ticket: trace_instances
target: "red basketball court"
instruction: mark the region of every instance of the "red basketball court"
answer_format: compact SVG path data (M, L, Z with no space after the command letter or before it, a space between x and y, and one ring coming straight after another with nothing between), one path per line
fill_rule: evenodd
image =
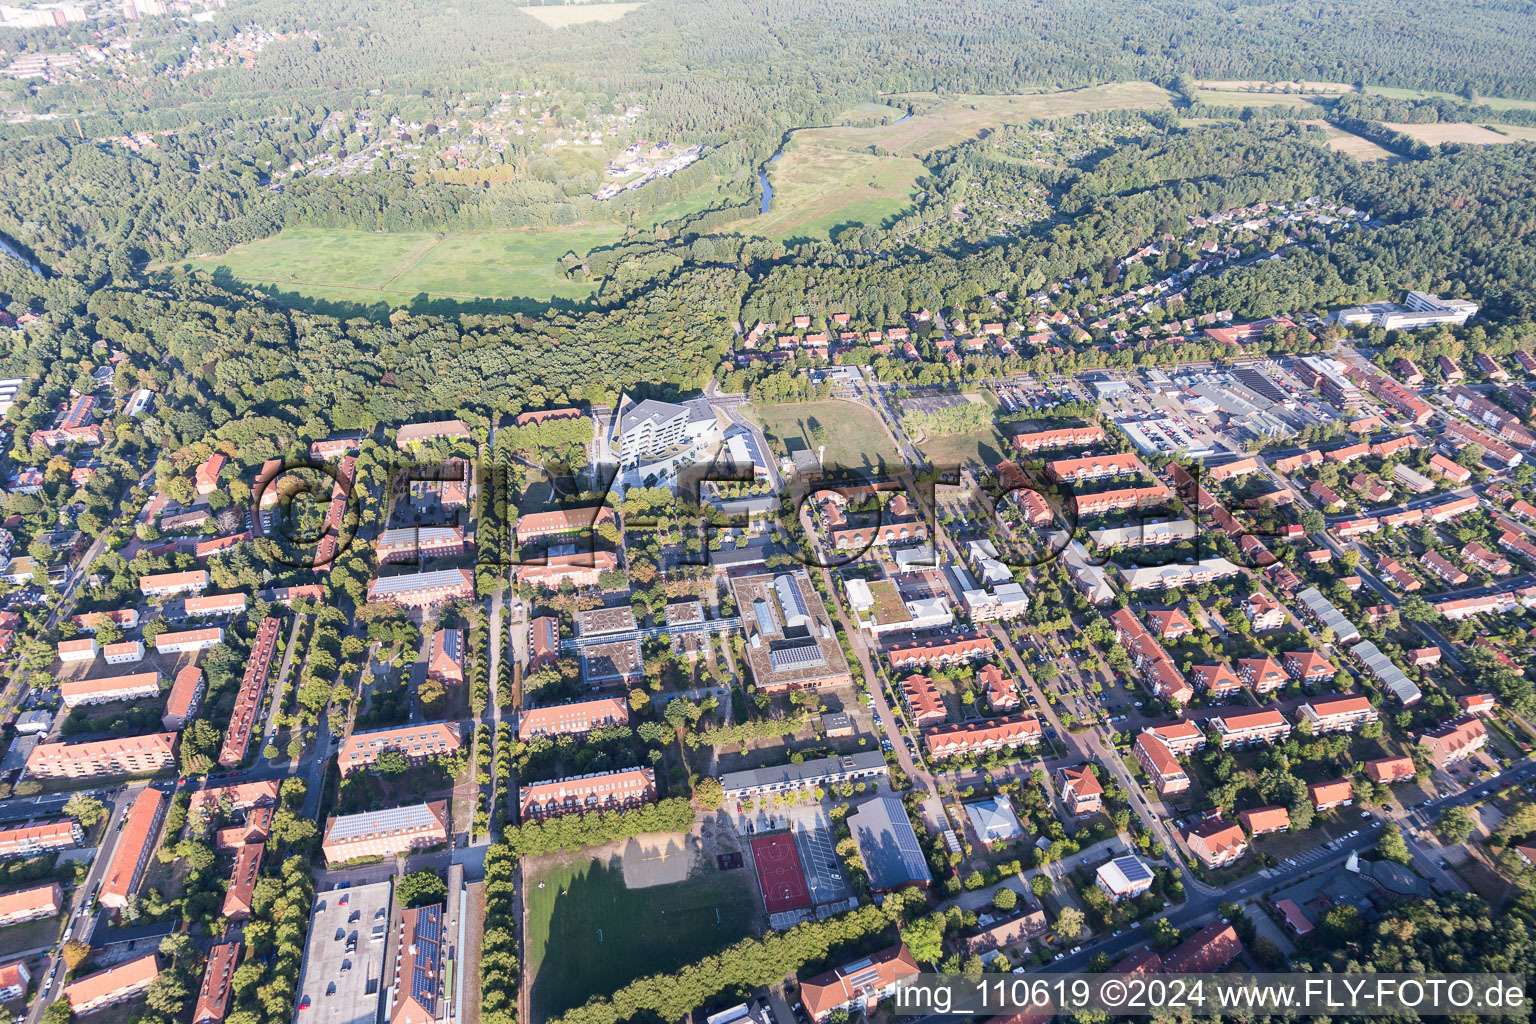
M766 909L769 914L810 907L812 902L793 835L788 834L760 836L750 841L756 872L763 895Z

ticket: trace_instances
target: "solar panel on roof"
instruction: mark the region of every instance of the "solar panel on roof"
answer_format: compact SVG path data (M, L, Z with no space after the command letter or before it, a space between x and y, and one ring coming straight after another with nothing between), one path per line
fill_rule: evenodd
M1126 857L1115 860L1116 865L1129 883L1137 883L1152 879L1151 871L1138 859L1133 857Z

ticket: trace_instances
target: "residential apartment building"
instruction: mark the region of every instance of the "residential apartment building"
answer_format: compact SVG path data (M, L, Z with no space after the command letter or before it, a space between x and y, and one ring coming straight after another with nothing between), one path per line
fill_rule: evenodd
M1379 713L1364 696L1345 695L1341 696L1320 698L1301 704L1297 709L1302 719L1310 724L1314 734L1330 733L1343 731L1352 732L1368 722L1376 722L1379 718Z
M0 927L4 927L56 916L64 906L62 888L56 881L7 893L0 894Z
M869 1012L894 991L900 981L919 974L918 965L902 942L874 954L800 981L800 997L813 1024L822 1024L836 1010Z
M354 733L343 741L338 751L338 766L343 777L354 771L372 766L385 750L399 751L411 764L421 764L432 758L456 753L462 745L457 723L437 722Z
M404 451L416 451L427 444L440 441L471 440L473 436L466 424L456 418L450 420L404 425L397 430L396 439L397 447Z
M323 832L322 849L329 866L344 863L364 857L388 857L449 843L447 801L425 803L328 818Z
M1339 806L1346 806L1351 804L1353 800L1352 784L1347 778L1332 782L1311 784L1308 788L1308 796L1315 809L1320 812L1329 810Z
M154 954L148 954L86 976L65 986L63 994L73 1014L81 1016L106 1007L131 1000L145 993L159 976L158 960Z
M0 829L0 859L35 856L59 852L77 847L83 841L84 831L77 821L70 819L62 819L53 821Z
M720 776L726 802L738 803L776 794L810 791L819 788L826 789L848 783L865 782L877 788L881 778L888 777L889 767L881 751L863 751L852 754L727 773Z
M598 505L531 513L519 517L516 526L516 538L520 545L551 538L571 538L604 524L617 524L615 511L607 505Z
M427 677L446 684L459 684L464 682L465 634L461 628L435 630L432 638L427 663Z
M160 677L155 671L128 675L79 680L62 680L59 687L62 704L67 708L129 700L145 700L158 697L160 692Z
M438 1016L440 996L445 985L444 963L445 945L452 941L444 932L444 904L407 909L401 915L397 938L393 946L395 954L394 976L397 982L390 990L390 1001L386 1016L390 1024L431 1024Z
M947 640L929 640L892 646L887 651L887 656L894 668L901 670L921 667L936 666L942 667L993 657L998 650L991 636L963 636Z
M469 569L459 568L396 576L376 578L370 582L367 595L368 602L384 602L407 608L427 608L453 600L474 600L474 577Z
M942 726L929 730L922 735L930 756L940 759L965 754L1019 747L1034 747L1040 742L1042 732L1039 720L1032 715L967 722L954 726Z
M376 558L380 564L406 563L424 559L460 556L468 549L463 528L458 526L420 526L386 530L381 533L374 543Z
M1252 837L1290 830L1290 820L1287 808L1280 806L1270 806L1239 811L1238 816L1242 828Z
M158 789L149 786L134 799L124 817L117 843L105 874L102 879L99 900L102 906L114 909L124 908L140 886L144 870L154 849L168 801Z
M189 617L206 618L221 616L235 616L245 613L248 599L246 593L229 593L231 594L208 595L186 598L183 602L184 611Z
M1286 684L1288 677L1281 664L1271 656L1267 655L1263 657L1239 659L1236 664L1239 677L1259 695L1270 693Z
M559 779L554 781L520 786L519 794L522 820L541 819L575 813L603 812L628 809L656 801L655 772L649 768L637 768Z
M165 732L132 737L77 743L50 743L37 745L27 757L26 774L35 778L86 778L99 776L148 774L175 767L174 750L176 732Z
M157 653L168 654L196 652L210 648L222 642L224 633L220 626L194 630L161 633L155 637L155 646Z
M1292 726L1278 710L1265 709L1257 711L1225 715L1210 719L1211 727L1217 732L1223 749L1248 746L1257 743L1272 744L1291 735Z
M208 572L204 570L194 570L157 574L148 574L139 578L139 587L142 595L149 597L164 597L187 593L200 593L208 588L209 582Z
M221 747L218 762L225 767L235 767L244 760L264 697L267 677L275 654L281 620L270 616L263 619L255 637Z
M626 697L600 697L591 699L527 709L518 716L518 739L525 741L535 736L584 735L595 728L627 725L630 720L629 706Z
M201 706L206 687L205 675L201 669L194 664L183 667L178 671L168 695L162 718L162 727L168 731L178 731L194 716Z
M239 964L243 946L239 941L220 942L212 946L209 952L195 1006L192 1024L221 1024L230 1009L233 972Z
M1190 780L1171 750L1156 734L1149 731L1138 735L1135 747L1136 758L1145 770L1160 795L1168 796L1189 790Z
M1103 787L1087 764L1076 767L1063 767L1057 770L1058 791L1064 804L1072 815L1079 817L1099 812L1102 805Z
M1223 867L1241 858L1248 851L1248 840L1241 827L1218 817L1207 820L1188 831L1185 836L1186 845L1201 864L1208 869Z
M1467 759L1487 745L1488 733L1486 723L1479 717L1462 717L1425 732L1420 739L1420 744L1426 750L1433 765L1438 768L1444 768Z

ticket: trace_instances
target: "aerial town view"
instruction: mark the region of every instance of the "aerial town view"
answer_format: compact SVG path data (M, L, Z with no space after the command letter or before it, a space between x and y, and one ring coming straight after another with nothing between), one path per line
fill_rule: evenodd
M1106 1024L1123 1016L1181 1020L1529 1019L1536 952L1536 21L1527 3L1228 4L1089 0L396 0L8 0L0 20L0 1024L940 1024ZM1432 985L1434 998L1337 996L1331 978Z

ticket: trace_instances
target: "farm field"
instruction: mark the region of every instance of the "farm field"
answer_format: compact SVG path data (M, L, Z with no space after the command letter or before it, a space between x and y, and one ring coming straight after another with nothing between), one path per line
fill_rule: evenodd
M753 406L752 413L762 425L769 438L780 440L789 452L808 450L814 452L820 443L826 445L826 464L874 471L882 462L893 471L900 469L900 460L884 428L873 412L855 404L836 400L761 407ZM812 440L813 428L818 425L825 431L824 442Z
M1315 107L1314 101L1309 96L1291 93L1268 92L1260 90L1218 90L1201 88L1196 91L1196 99L1204 103L1221 106L1244 107L1286 106L1294 108Z
M808 129L795 135L829 140L845 148L862 149L874 145L894 154L920 156L976 138L985 130L1004 124L1022 124L1036 120L1109 110L1135 108L1170 108L1171 94L1158 86L1144 82L1122 82L1068 91L1032 94L942 96L931 93L896 94L887 98L896 103L912 103L920 112L901 123L867 127L836 127Z
M1452 93L1426 90L1375 86L1366 86L1366 95L1379 95L1392 98L1409 99L1440 98L1463 103L1466 98ZM1486 96L1479 96L1478 103L1497 109L1536 109L1536 100L1521 99Z
M1392 152L1365 138L1343 130L1328 122L1320 120L1306 122L1323 130L1327 138L1326 144L1330 149L1353 157L1363 162L1394 158Z
M922 164L912 157L883 157L849 150L809 133L797 133L780 158L769 166L768 172L773 191L772 207L765 213L741 222L742 229L770 238L828 238L839 228L872 225L877 226L909 209L918 190L917 179L926 172Z
M1196 83L1199 88L1225 92L1290 92L1294 93L1339 95L1353 91L1353 86L1345 83L1313 81L1290 81L1286 82L1249 80L1201 80Z
M531 995L534 1019L539 1022L581 1004L594 995L607 995L636 978L676 969L718 951L753 932L758 922L762 902L749 871L721 872L701 861L686 881L631 889L626 886L622 857L609 846L596 859L580 853L556 857L551 864L529 874L525 895L527 902L527 962L533 986Z
M223 254L179 260L178 265L210 272L224 271L241 282L324 301L396 307L408 304L420 295L471 301L481 299L582 300L593 294L595 283L567 281L557 261L568 251L583 253L621 238L621 226L591 224L564 228L451 233L392 233L304 228L288 229L273 237L238 246Z
M518 8L553 29L559 29L587 23L615 21L632 11L644 6L644 0L633 2L602 3L598 2L572 3L549 6L533 6Z
M1385 123L1385 127L1409 136L1418 141L1431 145L1450 143L1480 145L1507 144L1517 141L1514 137L1500 134L1479 125L1469 123L1444 122L1429 124Z

